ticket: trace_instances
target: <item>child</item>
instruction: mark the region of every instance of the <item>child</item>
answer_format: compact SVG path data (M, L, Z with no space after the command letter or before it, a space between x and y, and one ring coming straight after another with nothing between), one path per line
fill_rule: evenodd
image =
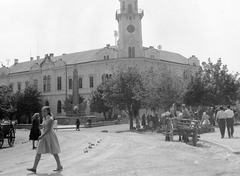
M58 123L57 119L55 117L53 127L54 131L57 131Z

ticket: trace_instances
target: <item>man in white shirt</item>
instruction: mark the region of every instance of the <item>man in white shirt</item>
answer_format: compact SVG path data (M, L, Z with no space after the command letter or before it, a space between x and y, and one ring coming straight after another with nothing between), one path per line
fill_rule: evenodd
M225 112L227 116L227 120L226 118L227 123L227 127L229 138L233 137L234 129L234 114L232 110L231 111L230 106L227 106L227 110Z
M225 130L226 126L225 128L226 119L227 117L225 112L224 111L223 107L220 107L220 111L218 111L216 117L220 131L221 135L221 138L224 138L225 132Z

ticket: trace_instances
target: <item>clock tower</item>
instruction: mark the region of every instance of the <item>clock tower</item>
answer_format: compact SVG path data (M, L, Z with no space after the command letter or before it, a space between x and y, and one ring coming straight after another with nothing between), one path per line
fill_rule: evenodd
M120 2L120 8L116 13L116 19L118 22L119 38L118 42L119 52L119 57L126 57L130 58L139 57L143 57L144 55L142 44L142 28L141 21L144 15L144 11L143 10L138 8L138 0L119 0Z

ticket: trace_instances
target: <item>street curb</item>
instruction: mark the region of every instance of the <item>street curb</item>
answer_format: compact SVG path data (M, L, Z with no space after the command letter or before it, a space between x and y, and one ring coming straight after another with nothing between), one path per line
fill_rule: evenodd
M235 154L240 154L240 151L236 150L233 149L225 145L217 143L204 140L199 140L201 141L215 145L217 145L221 147L225 148L231 152Z

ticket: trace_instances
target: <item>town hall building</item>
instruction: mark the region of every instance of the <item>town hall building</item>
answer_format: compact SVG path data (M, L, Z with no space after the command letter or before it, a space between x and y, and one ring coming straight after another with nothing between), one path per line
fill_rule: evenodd
M56 56L52 53L50 54L46 54L44 58L40 58L38 55L36 59L31 57L29 61L25 62L21 62L17 59L15 59L14 64L10 68L3 66L0 69L0 85L10 86L14 92L22 91L30 85L33 85L41 92L43 105L49 105L51 108L54 116L64 116L65 112L62 110L62 106L67 95L72 94L73 88L73 71L76 66L78 72L79 90L79 94L83 95L87 101L92 91L102 82L105 77L111 76L119 64L124 64L138 67L142 70L152 67L164 65L173 70L178 74L182 75L185 73L196 73L199 69L200 63L198 59L194 56L187 58L177 53L161 50L161 48L147 47L143 46L142 31L142 19L144 16L144 11L138 8L138 0L120 0L120 9L116 11L116 20L118 23L118 28L119 38L116 46L111 46L108 44L104 47L97 49ZM91 115L89 105L86 111L87 115Z

